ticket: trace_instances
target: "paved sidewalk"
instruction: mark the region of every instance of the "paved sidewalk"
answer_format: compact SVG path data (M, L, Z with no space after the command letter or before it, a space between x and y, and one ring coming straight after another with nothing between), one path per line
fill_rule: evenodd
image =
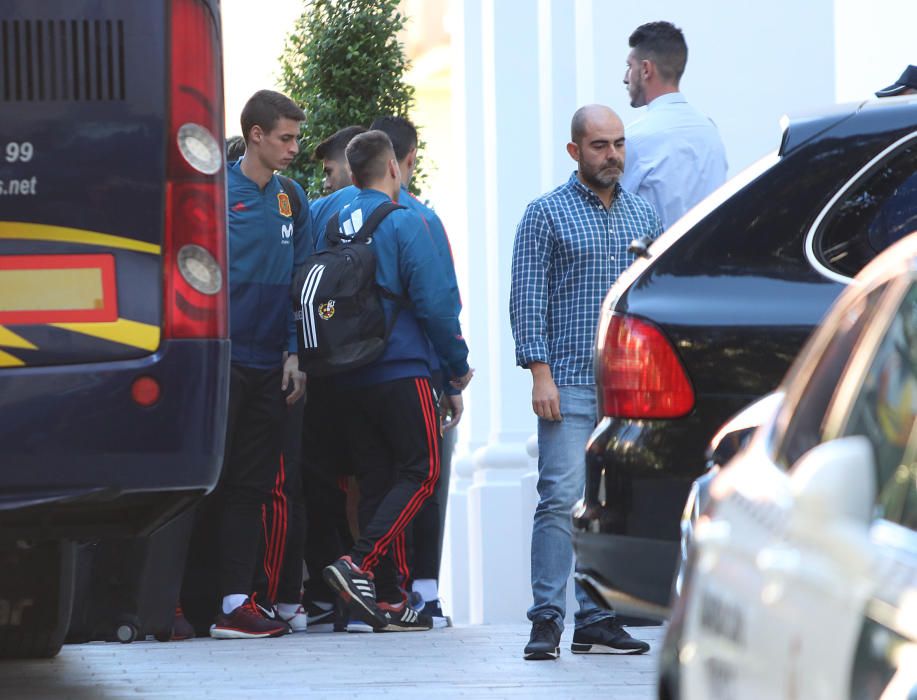
M128 645L97 643L65 646L58 658L48 661L0 662L0 698L13 700L39 698L90 700L115 698L302 697L317 698L370 697L573 698L578 699L655 700L656 655L664 633L660 627L629 629L636 637L648 640L654 648L644 656L572 655L569 650L572 628L565 631L559 661L525 662L520 655L528 637L529 626L521 625L467 626L420 633L378 634L300 634L272 640L197 640L169 643L139 642Z

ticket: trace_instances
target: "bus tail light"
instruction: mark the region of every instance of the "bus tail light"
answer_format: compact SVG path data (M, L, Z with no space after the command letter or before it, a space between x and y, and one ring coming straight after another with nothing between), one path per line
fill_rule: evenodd
M206 4L198 0L170 0L170 48L169 117L163 258L164 276L164 337L169 338L228 338L226 274L227 249L225 176L223 165L223 103L220 44L216 21Z
M603 416L630 418L673 418L687 415L694 407L694 392L684 368L672 345L659 328L649 322L630 316L614 313L605 313L599 328L596 357L599 392Z

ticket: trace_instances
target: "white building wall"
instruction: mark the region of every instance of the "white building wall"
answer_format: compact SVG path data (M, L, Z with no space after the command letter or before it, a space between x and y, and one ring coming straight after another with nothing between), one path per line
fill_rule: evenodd
M534 433L536 422L530 406L531 383L527 372L515 367L508 313L511 254L516 225L528 201L566 180L575 167L565 152L571 116L577 107L595 101L615 108L626 124L640 114L630 107L622 81L629 33L644 21L671 20L685 31L690 55L681 91L719 125L733 174L779 145L779 117L834 102L834 0L775 0L751 5L717 0L660 0L628 4L604 0L451 0L449 10L454 53L453 90L456 107L454 197L438 204L446 221L465 238L457 258L465 308L463 322L476 375L466 395L467 413L462 425L450 499L442 589L447 605L457 622L521 621L530 602L529 547L535 499Z

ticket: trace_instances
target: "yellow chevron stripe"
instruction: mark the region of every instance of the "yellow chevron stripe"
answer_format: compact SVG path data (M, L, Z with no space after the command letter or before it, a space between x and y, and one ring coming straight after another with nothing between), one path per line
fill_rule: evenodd
M37 240L84 244L96 246L129 250L157 255L161 254L161 246L125 237L72 228L42 224L32 223L0 221L0 239Z
M24 349L35 350L36 346L24 338L14 333L5 327L0 325L0 347L4 347Z
M0 351L0 367L5 367L24 366L25 364L23 361L1 350Z
M159 347L160 337L160 327L120 318L116 322L106 323L57 323L49 325L59 328L146 350L153 351Z

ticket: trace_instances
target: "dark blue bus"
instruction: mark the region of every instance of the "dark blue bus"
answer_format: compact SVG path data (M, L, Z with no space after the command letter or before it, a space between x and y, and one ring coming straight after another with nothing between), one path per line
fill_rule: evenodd
M75 542L100 537L146 535L167 522L216 485L222 460L229 373L222 71L218 0L0 0L0 599L0 656L51 656L58 652L68 625L72 598Z

